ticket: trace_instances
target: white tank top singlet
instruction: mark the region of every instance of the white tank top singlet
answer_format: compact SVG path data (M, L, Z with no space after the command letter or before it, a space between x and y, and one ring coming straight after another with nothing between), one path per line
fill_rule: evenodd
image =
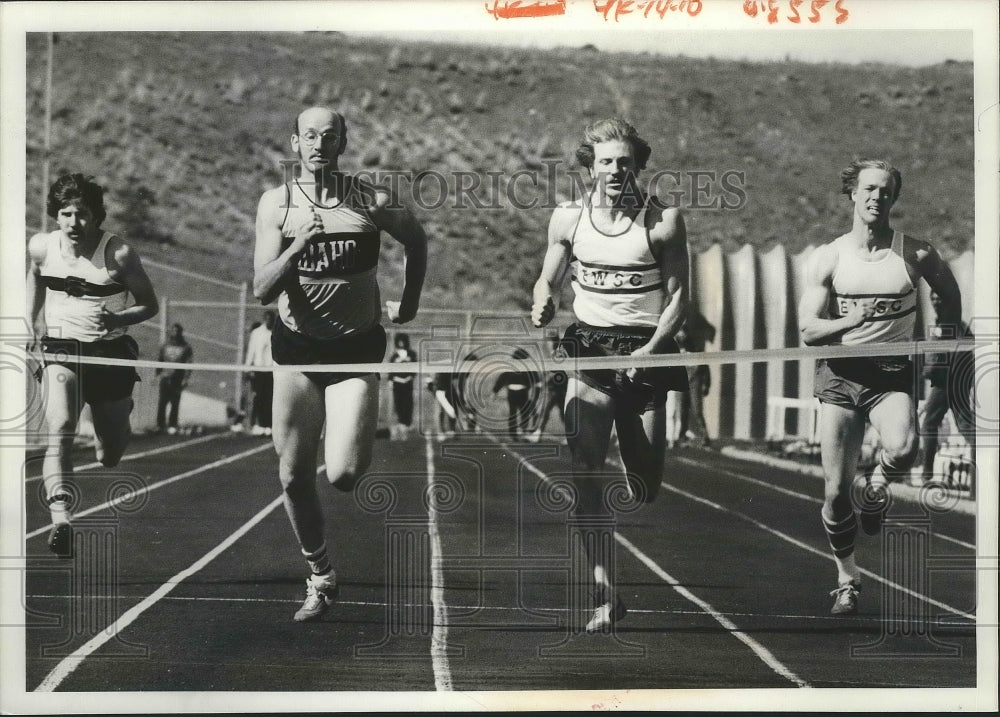
M858 301L874 301L875 314L862 324L844 333L838 342L844 345L912 341L916 317L917 293L909 275L903 256L904 233L896 231L893 237L890 251L881 259L874 261L863 261L855 248L845 241L837 241L837 262L832 279L831 316L835 318L845 315Z
M380 249L380 231L359 200L354 201L359 185L353 179L346 194L350 200L331 207L319 206L294 180L286 186L286 196L291 199L282 226L282 235L288 243L294 238L295 228L309 219L314 208L323 223L323 233L314 237L299 256L294 287L284 291L279 295L278 308L280 318L289 329L320 339L336 338L367 331L380 322L381 310L380 294L376 276Z
M46 235L45 243L45 257L40 269L40 281L45 287L44 316L48 335L54 338L67 338L87 342L112 339L125 334L125 327L119 327L109 331L101 328L98 322L102 306L115 313L126 308L128 296L127 288L111 278L105 265L105 253L108 242L114 235L104 232L91 258L65 256L61 246L62 232L58 230Z
M627 230L617 235L606 235L593 225L585 200L572 239L571 279L575 297L573 309L577 319L585 324L598 327L621 326L657 327L662 312L664 293L659 263L653 253L645 224L648 205L639 212Z

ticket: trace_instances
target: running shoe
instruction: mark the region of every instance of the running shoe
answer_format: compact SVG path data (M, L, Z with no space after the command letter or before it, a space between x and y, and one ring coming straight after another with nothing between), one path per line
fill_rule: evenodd
M620 598L617 598L613 607L610 601L603 603L596 608L591 619L587 624L585 629L587 633L605 632L609 632L614 624L626 616L627 610Z
M852 583L847 583L830 592L831 596L835 597L834 603L831 609L831 614L836 615L841 615L856 614L858 610L857 604L860 591L858 586Z
M312 575L307 580L307 595L302 607L295 613L294 620L298 622L305 622L318 620L329 608L335 601L339 590L336 580L335 574L332 572L326 575Z
M73 540L72 529L69 523L57 523L51 529L48 538L48 547L54 554L61 558L72 558L72 542Z
M863 490L862 501L860 508L860 523L863 531L869 536L879 534L889 503L888 486L881 465L876 465L871 471L865 474L866 485ZM877 480L873 481L876 476Z

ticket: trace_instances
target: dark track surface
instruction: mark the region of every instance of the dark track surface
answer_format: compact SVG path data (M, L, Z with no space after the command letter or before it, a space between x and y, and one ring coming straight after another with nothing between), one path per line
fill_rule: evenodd
M865 576L859 615L844 618L828 615L836 574L819 521L821 481L703 451L682 451L669 455L658 501L633 513L618 514L616 558L620 592L631 612L612 635L581 635L590 607L574 584L573 547L564 503L542 481L567 479L567 449L555 442L506 447L483 435L438 443L414 434L406 443L378 439L375 463L355 494L339 493L320 479L328 539L341 586L340 601L319 623L297 624L290 619L303 597L306 571L280 503L274 451L267 439L223 435L124 462L116 469L79 471L83 510L106 500L113 483L132 473L134 485L151 485L215 462L219 464L148 492L142 505L103 510L77 519L78 533L104 546L74 560L58 561L47 552L44 533L28 538L26 691L45 686L59 691L380 691L701 688L879 687L975 687L976 649L973 622ZM922 515L915 504L896 503L883 537L858 536L858 565L963 613L975 613L974 518L954 512ZM40 459L26 462L26 534L48 524L37 495ZM212 559L167 585L260 513L260 520ZM181 438L137 437L128 454L183 442ZM107 625L137 605L143 610L109 639ZM881 547L888 542L909 553L906 559L885 565ZM425 500L429 463L439 486L431 512ZM63 660L97 636L104 640L83 660ZM93 459L81 449L77 465Z

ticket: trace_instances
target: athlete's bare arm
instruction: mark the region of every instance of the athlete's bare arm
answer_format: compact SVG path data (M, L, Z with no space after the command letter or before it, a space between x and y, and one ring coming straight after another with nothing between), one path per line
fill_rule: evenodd
M272 303L281 292L296 263L296 259L312 237L323 232L322 222L315 211L295 229L295 236L289 245L284 248L281 226L286 210L286 191L284 185L264 192L260 200L256 218L253 291L256 298L266 305Z
M28 316L35 341L46 333L43 310L46 294L44 285L40 282L40 269L45 260L46 248L46 234L36 234L28 241L29 265L26 280L26 295L28 303Z
M104 330L110 330L139 323L155 316L159 309L158 300L151 282L142 265L139 254L128 244L117 237L113 237L106 246L106 265L110 278L125 286L134 298L136 304L117 312L112 312L103 307L99 320Z
M939 296L940 304L937 308L938 325L951 327L957 330L962 318L962 300L959 286L951 270L933 246L927 242L907 237L903 255L912 254L904 257L908 265L914 266L930 287Z
M409 209L395 201L390 193L384 190L376 190L375 205L372 216L378 226L384 230L404 247L404 284L399 301L387 301L386 305L388 318L394 323L402 324L412 320L417 314L427 263L427 238L425 230Z
M548 245L540 275L533 288L533 303L531 316L534 326L539 327L547 325L555 315L556 307L555 297L559 294L572 258L571 236L579 218L581 209L578 205L567 203L556 208L551 216L548 231Z
M689 299L689 258L685 223L679 210L672 208L662 209L661 215L649 229L650 244L659 262L664 295L662 311L656 330L648 343L635 351L633 355L653 354L662 352L664 346L677 332L683 324Z
M856 302L845 316L832 319L826 317L832 286L833 273L836 266L837 256L835 243L831 242L816 249L808 259L805 272L803 293L798 306L798 322L802 339L806 345L820 345L828 343L838 336L863 323L874 314L874 305L872 301Z

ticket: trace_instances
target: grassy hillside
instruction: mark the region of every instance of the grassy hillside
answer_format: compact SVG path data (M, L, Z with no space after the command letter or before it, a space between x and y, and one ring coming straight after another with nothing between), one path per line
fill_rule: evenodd
M690 209L686 214L692 246L697 250L718 242L729 251L747 242L765 248L780 241L791 251L825 240L848 227L847 201L838 196L838 170L857 154L888 155L903 170L904 186L897 213L899 227L937 242L947 258L973 245L973 81L971 64L952 63L926 68L753 63L639 55L611 55L590 49L545 51L377 42L327 33L297 34L177 33L61 34L55 47L53 122L53 175L64 169L93 173L110 188L108 226L129 233L147 256L238 282L251 277L254 210L261 191L283 180L279 161L289 157L290 120L302 106L329 102L348 117L350 143L342 165L346 169L513 173L538 168L545 159L569 161L584 123L603 116L622 115L633 121L655 149L648 170L744 171L747 203L736 211ZM456 208L452 200L434 211L416 209L433 239L426 305L524 309L543 251L548 208L517 209L504 197L498 209ZM27 44L28 198L40 192L45 36L31 35ZM543 175L535 194L526 178L518 182L518 196L567 198L571 183L562 176L551 189ZM399 263L389 261L380 272L387 295L398 293ZM679 206L698 201L687 182ZM29 226L37 226L38 206L25 208ZM427 182L424 197L434 200L438 185ZM398 247L386 240L386 255L400 257Z

